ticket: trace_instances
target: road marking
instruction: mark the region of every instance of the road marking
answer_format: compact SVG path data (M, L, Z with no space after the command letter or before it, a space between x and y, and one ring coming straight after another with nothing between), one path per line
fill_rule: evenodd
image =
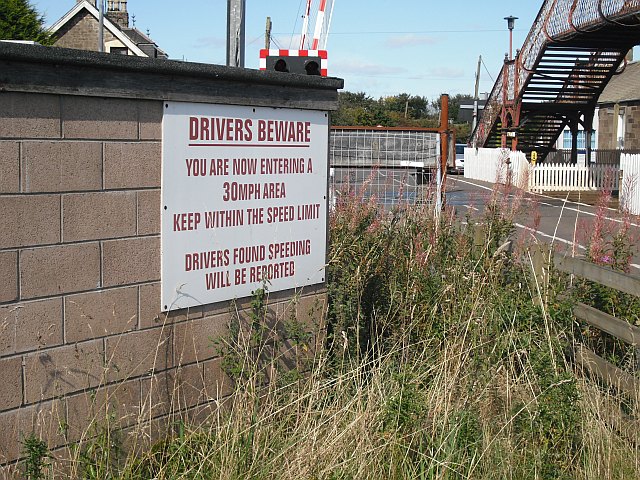
M583 250L586 250L586 247L568 240L564 239L560 237L546 234L538 230L536 230L531 227L526 226L518 223L514 223L514 226L531 232L537 235L559 241L559 242L573 246L575 246Z
M599 214L563 205L555 205L544 202L539 202L539 204L556 208L561 208L565 210L584 214L590 216L595 217ZM533 192L526 192L531 195L540 196L540 197L554 199L565 203L594 208L596 207L583 203L560 199ZM459 181L486 190L493 191L493 188L491 188L468 181L457 179ZM607 220L621 224L625 223L625 221L607 216L603 217ZM629 226L640 227L640 224L629 221ZM607 207L608 210L617 211L614 209ZM513 194L508 195L513 198Z
M563 210L571 211L595 217L597 217L597 214L583 210L577 209L566 205L569 204L579 205L587 207L593 207L589 205L578 202L574 202L567 200L559 199L536 193L532 193L532 195L554 199L564 203L561 205L555 205L544 202L540 202L541 205L546 205L555 208L559 208ZM549 239L556 240L561 243L576 247L582 250L587 250L584 246L562 238L557 236L550 235L518 223L514 223L514 226L531 232ZM456 180L481 189L492 191L495 189L468 181L457 179ZM624 221L622 220L605 216L605 219L613 222L624 223ZM629 266L640 270L640 264L631 263ZM640 227L640 225L629 221L629 226ZM479 211L479 209L467 205L463 206ZM609 210L615 211L614 209L606 208ZM509 197L513 198L512 193Z

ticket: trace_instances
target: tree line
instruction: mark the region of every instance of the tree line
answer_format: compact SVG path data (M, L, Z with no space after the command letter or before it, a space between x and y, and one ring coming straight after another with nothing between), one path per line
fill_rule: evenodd
M332 114L332 124L342 126L379 126L392 127L435 128L440 125L440 98L430 100L423 96L417 96L404 93L375 99L364 92L339 92L339 109ZM473 100L473 96L466 94L456 94L449 97L449 120L456 132L456 138L459 143L464 143L469 139L471 125L459 118L460 105Z

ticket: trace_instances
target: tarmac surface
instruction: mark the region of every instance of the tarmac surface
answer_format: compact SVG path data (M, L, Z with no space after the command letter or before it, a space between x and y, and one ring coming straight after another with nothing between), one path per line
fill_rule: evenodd
M598 215L598 207L593 205L599 198L595 193L582 194L577 199L575 194L557 193L553 196L519 192L514 189L507 191L503 187L497 188L491 183L467 179L460 175L448 175L446 181L445 205L455 208L459 219L463 219L468 215L479 220L493 195L498 195L497 201L501 208L508 209L518 206L515 216L516 240L531 240L552 244L556 250L578 256L584 255L598 217L606 229L616 231L626 226L633 254L631 262L631 274L640 275L640 217L625 218L617 208L604 208ZM426 179L418 178L412 169L398 169L364 168L356 169L336 168L332 170L331 180L332 190L339 195L347 191L357 192L364 199L373 198L386 209L390 209L398 203L432 203L435 186ZM617 207L617 202L614 198L608 205Z
M556 245L561 250L572 251L577 255L584 255L599 217L605 227L615 231L627 227L633 254L631 262L631 274L640 274L640 217L626 217L615 208L603 208L599 216L597 206L581 202L539 194L507 192L494 188L494 184L452 176L447 178L446 195L446 204L455 207L457 213L463 216L470 212L472 217L481 213L493 194L499 195L499 204L506 208L516 203L520 205L519 212L515 217L515 225L518 234ZM588 202L596 200L593 195L586 195Z

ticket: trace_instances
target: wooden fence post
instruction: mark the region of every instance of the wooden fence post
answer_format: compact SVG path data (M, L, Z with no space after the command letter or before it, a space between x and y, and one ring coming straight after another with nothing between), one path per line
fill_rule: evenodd
M545 244L537 244L530 251L532 265L535 281L540 293L540 298L536 300L536 303L542 302L546 302L548 299L549 273L551 255L550 250L550 246Z

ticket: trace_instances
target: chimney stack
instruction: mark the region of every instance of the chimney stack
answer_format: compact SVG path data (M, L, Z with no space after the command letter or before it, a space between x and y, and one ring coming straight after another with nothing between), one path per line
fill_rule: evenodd
M129 28L129 16L127 10L127 0L107 0L107 9L105 14L107 18L122 28Z

